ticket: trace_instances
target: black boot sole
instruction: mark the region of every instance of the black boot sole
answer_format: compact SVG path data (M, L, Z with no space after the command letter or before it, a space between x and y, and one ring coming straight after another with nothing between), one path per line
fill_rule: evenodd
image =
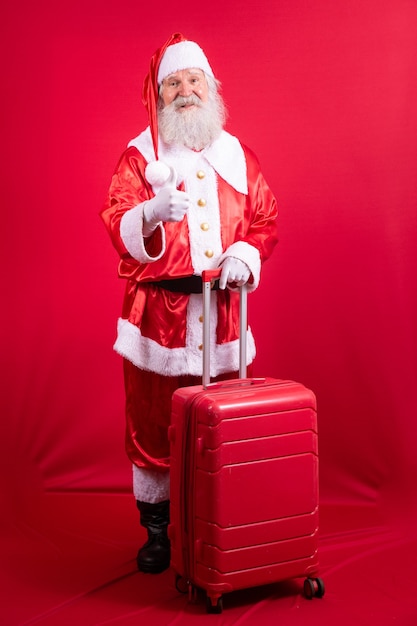
M138 560L137 564L139 572L150 574L157 574L161 573L166 570L170 567L170 563L169 562L156 565L155 564L151 565L152 564L140 563Z

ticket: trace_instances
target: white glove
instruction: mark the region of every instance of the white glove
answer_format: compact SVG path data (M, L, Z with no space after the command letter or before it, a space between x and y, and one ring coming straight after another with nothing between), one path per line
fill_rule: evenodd
M227 257L221 265L222 269L219 285L220 289L225 289L228 282L229 283L234 283L239 287L245 284L249 279L251 275L251 272L248 266L242 261L234 257Z
M162 221L167 222L180 222L191 205L190 199L187 193L176 189L176 173L174 168L170 167L170 176L160 191L150 200L146 202L143 213L144 217L143 230L144 237L150 236L152 233Z

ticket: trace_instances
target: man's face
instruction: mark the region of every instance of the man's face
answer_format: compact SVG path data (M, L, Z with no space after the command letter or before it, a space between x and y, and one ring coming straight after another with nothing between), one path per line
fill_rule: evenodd
M178 96L187 97L194 95L198 97L203 102L207 102L208 98L208 86L204 71L197 69L184 69L176 72L163 80L162 100L165 107L175 101ZM188 103L178 108L179 112L195 107L195 104Z

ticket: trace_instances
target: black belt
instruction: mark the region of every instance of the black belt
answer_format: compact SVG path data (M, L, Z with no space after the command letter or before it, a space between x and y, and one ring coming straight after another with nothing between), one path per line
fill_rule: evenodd
M165 289L172 292L188 294L202 294L203 285L202 276L193 275L188 277L165 280L158 281L151 283L158 287ZM217 279L211 287L214 291L219 289L219 282Z

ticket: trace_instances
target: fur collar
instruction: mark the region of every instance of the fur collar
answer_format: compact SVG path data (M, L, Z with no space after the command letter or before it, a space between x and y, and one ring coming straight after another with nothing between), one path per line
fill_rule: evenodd
M201 156L212 166L216 173L238 192L247 195L248 191L246 161L243 149L238 138L223 130L218 139L209 146L198 153L184 147L175 146L171 147L159 141L158 151L162 162L179 161L185 165L185 170L183 176L179 170L180 182L188 168L192 163L196 154ZM155 155L151 137L150 126L138 136L129 142L128 147L134 146L145 158L148 163L155 161Z

